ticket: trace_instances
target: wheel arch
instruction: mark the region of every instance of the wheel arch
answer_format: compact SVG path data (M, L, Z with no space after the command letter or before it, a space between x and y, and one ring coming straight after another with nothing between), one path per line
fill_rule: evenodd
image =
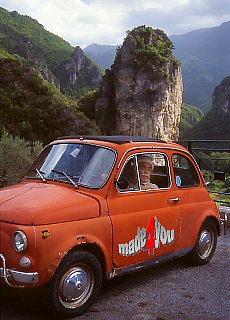
M102 270L103 277L105 276L106 272L106 259L104 254L102 250L97 244L93 243L81 243L83 244L79 244L72 248L66 255L67 255L72 252L77 251L86 251L94 255L98 260L101 266Z
M218 220L215 216L209 216L207 217L206 217L202 224L203 224L208 221L212 221L216 227L217 229L217 235L220 236L220 224Z

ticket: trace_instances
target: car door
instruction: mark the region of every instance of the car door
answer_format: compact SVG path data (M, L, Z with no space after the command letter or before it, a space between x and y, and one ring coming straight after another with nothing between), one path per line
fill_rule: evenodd
M199 230L202 223L205 218L205 216L210 214L214 205L210 200L209 194L202 184L199 172L192 158L191 158L186 154L176 152L172 154L172 163L173 179L177 189L177 196L181 199L180 203L181 217L181 246L185 248L192 248L196 239Z
M174 252L178 249L180 241L180 213L179 206L175 206L175 202L172 200L174 196L174 192L171 187L171 181L168 156L161 152L148 152L137 153L128 157L124 160L122 169L118 175L117 184L113 186L108 196L108 202L109 212L113 227L113 262L115 267L122 267L142 262L164 255ZM152 159L153 167L147 187L142 187L139 158L148 157Z

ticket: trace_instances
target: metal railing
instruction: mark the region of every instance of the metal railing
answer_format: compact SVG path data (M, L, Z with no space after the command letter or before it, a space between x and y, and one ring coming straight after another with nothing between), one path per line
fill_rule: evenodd
M186 147L195 158L201 170L205 176L209 176L215 171L224 171L226 175L226 182L222 184L221 190L215 190L215 187L213 188L206 187L212 196L214 201L225 206L230 206L230 199L225 200L230 197L230 140L182 140L177 142Z

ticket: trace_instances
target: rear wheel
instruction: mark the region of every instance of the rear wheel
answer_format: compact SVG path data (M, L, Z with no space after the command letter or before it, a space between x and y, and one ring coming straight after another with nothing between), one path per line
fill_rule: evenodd
M92 304L100 291L102 282L102 272L100 264L96 257L91 253L83 251L77 251L69 254L65 257L56 271L54 276L49 286L49 298L56 313L69 317L73 317L84 313Z
M191 260L193 264L198 265L203 265L209 262L213 256L216 248L217 240L217 230L216 226L214 222L210 220L206 220L202 225L198 234L196 242L194 247L192 251L189 255Z

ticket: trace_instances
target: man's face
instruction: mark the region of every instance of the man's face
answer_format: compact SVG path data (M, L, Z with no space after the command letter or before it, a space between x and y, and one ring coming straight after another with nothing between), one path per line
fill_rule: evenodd
M141 162L139 163L139 167L140 177L141 183L145 183L149 182L150 178L150 175L152 171L152 165L150 163L146 162Z

